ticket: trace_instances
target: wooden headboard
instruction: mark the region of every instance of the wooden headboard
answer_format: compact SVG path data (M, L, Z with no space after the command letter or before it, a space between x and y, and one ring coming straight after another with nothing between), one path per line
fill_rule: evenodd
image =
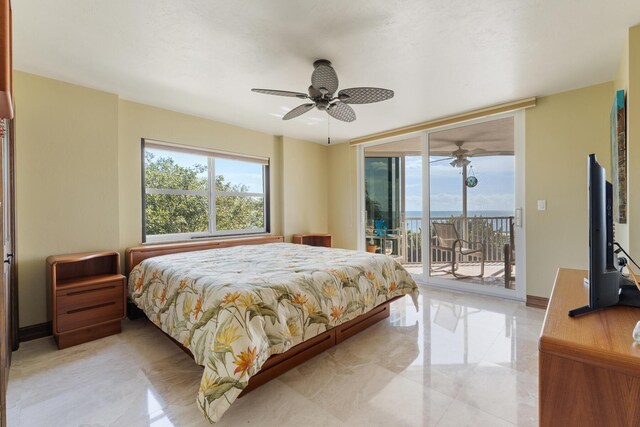
M280 243L284 241L283 236L275 236L268 235L264 236L256 236L194 242L192 242L145 245L127 248L125 252L125 274L128 276L131 270L138 264L144 260L152 257L177 253L202 250L244 245L252 245L272 243Z

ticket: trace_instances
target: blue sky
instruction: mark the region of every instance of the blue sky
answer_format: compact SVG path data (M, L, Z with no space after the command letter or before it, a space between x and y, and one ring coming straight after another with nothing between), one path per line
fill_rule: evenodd
M472 157L470 166L478 180L478 185L473 188L468 188L468 211L487 210L513 211L515 206L514 197L514 156L492 156L490 157ZM430 208L433 211L462 211L462 182L461 169L452 167L447 160L430 164L431 191ZM406 193L406 211L422 211L422 186L421 182L422 164L421 157L406 157L405 165ZM432 162L442 157L431 157Z

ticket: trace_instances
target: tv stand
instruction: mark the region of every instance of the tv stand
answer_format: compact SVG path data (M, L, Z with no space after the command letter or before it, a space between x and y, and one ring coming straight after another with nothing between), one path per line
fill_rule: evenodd
M588 316L573 318L565 315L570 308L586 304L588 300L588 288L582 284L586 271L560 269L550 299L539 343L539 427L572 426L640 426L640 348L633 344L632 332L639 318L640 311L635 308L621 306L610 310L601 310ZM621 293L626 295L627 290L625 286Z
M616 304L600 307L592 307L588 305L575 309L569 310L568 315L572 317L580 316L588 313L607 308L617 306L637 307L640 308L640 292L633 281L627 279L621 276L620 281L619 299Z

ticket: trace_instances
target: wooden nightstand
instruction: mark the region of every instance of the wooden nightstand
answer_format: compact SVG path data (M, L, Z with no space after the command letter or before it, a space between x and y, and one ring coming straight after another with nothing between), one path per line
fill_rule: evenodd
M120 264L119 253L114 251L102 251L67 255L51 256L47 258L47 282L51 289L53 334L60 349L68 347L121 332L121 320L126 316L126 278L120 272Z
M300 244L304 244L312 246L328 247L332 247L332 238L331 234L323 233L311 233L307 234L294 234L292 238L292 243Z

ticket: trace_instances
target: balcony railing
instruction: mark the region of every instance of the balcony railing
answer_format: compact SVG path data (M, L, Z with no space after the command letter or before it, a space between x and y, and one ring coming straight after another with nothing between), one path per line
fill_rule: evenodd
M485 250L485 262L505 262L505 244L512 244L513 240L512 235L514 216L498 217L435 217L430 219L431 223L438 222L453 223L460 237L465 240L474 241L483 243ZM403 223L404 250L403 257L406 264L422 263L422 235L424 231L422 225L422 217L406 217ZM432 249L432 262L451 262L451 252ZM429 237L433 245L435 238L432 227L428 227Z

